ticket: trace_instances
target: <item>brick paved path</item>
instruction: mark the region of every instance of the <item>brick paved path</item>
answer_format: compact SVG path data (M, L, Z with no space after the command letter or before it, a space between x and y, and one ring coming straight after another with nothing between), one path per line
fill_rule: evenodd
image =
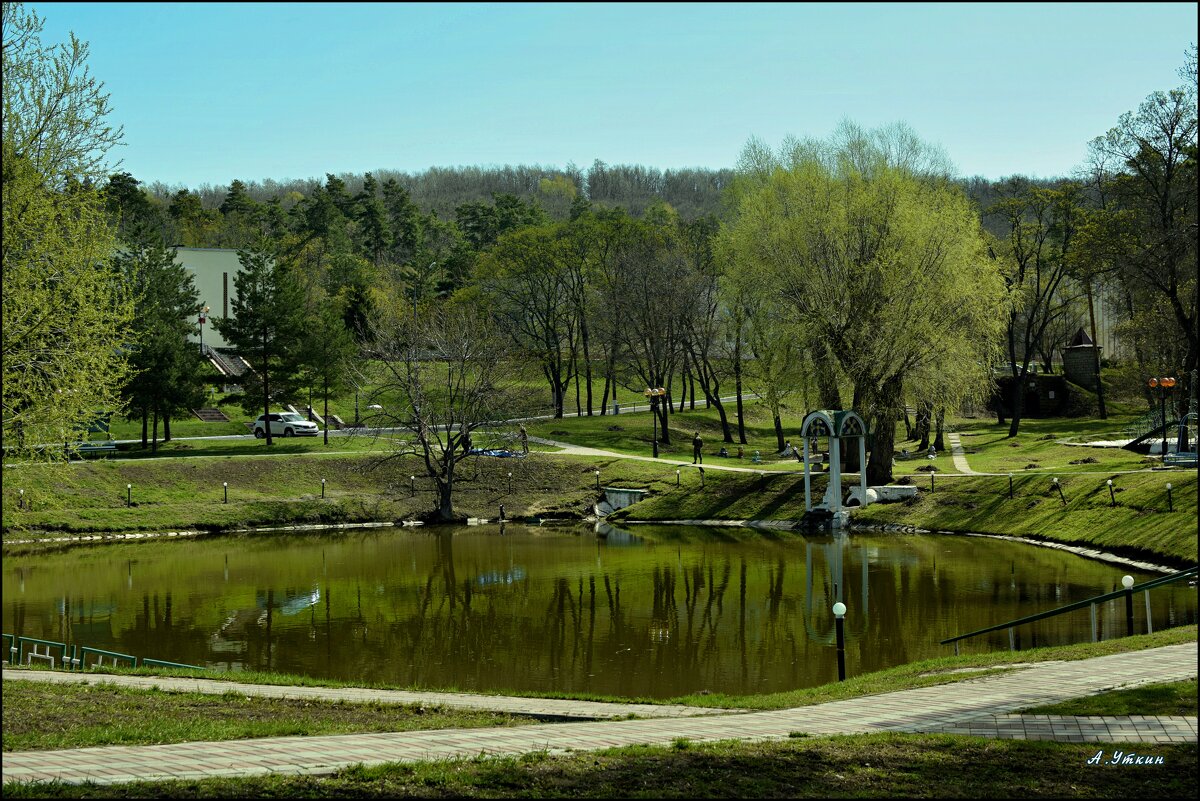
M3 757L3 781L57 779L69 782L91 781L109 783L151 779L180 779L269 773L329 773L356 763L370 764L543 751L589 750L636 744L669 744L680 737L696 741L781 739L796 731L814 735L880 732L949 732L1076 741L1195 742L1197 718L1067 718L1009 715L1014 710L1141 684L1194 678L1197 674L1197 643L1191 643L1076 661L1042 663L978 679L785 710L686 717L556 724L495 729L468 729L314 737L294 737L152 746L91 748L49 752L8 752ZM492 708L495 697L479 696L479 708Z

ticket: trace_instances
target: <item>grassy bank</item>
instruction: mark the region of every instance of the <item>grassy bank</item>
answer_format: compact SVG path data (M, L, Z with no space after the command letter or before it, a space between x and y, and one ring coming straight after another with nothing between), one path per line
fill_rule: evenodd
M306 443L265 455L191 455L168 458L77 462L67 465L23 465L4 469L3 522L6 540L41 532L105 532L227 529L251 525L384 521L419 518L436 504L433 487L411 456L380 463L385 451L329 455ZM507 517L581 517L590 513L598 495L595 472L599 468L603 483L638 487L659 491L675 483L674 471L654 464L531 453L526 459L478 457L466 465L455 487L455 508L464 516L496 518L503 503ZM225 500L223 483L228 483L228 504Z
M1183 564L1197 561L1197 479L1195 471L1179 471L1101 475L1065 474L1058 479L1062 497L1049 477L1025 475L1013 477L1013 499L1009 498L1008 477L936 476L932 488L928 476L908 481L919 487L916 499L902 503L874 504L853 514L854 523L903 525L934 530L987 533L1039 538L1143 556L1161 555ZM613 520L797 520L805 513L803 476L720 474L710 470L704 491L668 490L616 514ZM825 480L813 481L814 504L824 492ZM1165 483L1173 483L1170 510ZM1106 480L1112 477L1114 493L1110 496Z
M1027 714L1098 716L1137 715L1154 716L1196 716L1198 704L1197 682L1194 680L1153 684L1091 696L1023 710Z
M316 440L281 440L273 448L248 440L172 442L155 458L79 462L64 466L22 465L4 467L3 523L6 540L36 532L109 532L231 529L245 526L383 521L419 518L435 505L431 484L413 458L377 464L389 451L388 441L363 436L332 439L329 447ZM920 493L912 503L875 505L855 514L860 523L1036 537L1180 563L1196 562L1196 471L1145 471L1146 459L1123 450L1071 447L1061 442L1118 435L1133 413L1127 412L1102 421L1087 418L1024 421L1021 434L1012 439L989 419L953 420L973 469L1015 473L1011 500L1007 476L965 476L955 472L949 455L896 461L897 480L916 484ZM661 448L662 457L687 459L692 431L702 432L707 463L749 467L752 450L762 450L761 474L698 469L662 463L535 452L525 459L476 458L466 464L456 486L455 507L464 516L497 518L501 503L510 518L577 518L590 514L598 495L595 469L601 470L600 485L650 489L650 498L613 517L618 520L798 520L804 513L803 479L794 460L776 456L773 425L760 404L747 404L747 459L714 457L721 444L716 410L700 408L672 414L673 445ZM638 455L649 454L651 422L649 412L530 422L529 433L575 444ZM476 436L479 443L500 442L508 432L499 429ZM824 494L825 476L813 479L814 500ZM784 430L795 431L801 421L788 417ZM939 469L931 485L927 467ZM1165 483L1174 485L1169 505ZM1062 497L1050 479L1057 476ZM222 483L229 483L227 504ZM1112 497L1105 481L1113 479Z
M1195 564L1197 557L1197 472L1182 470L1131 474L1058 476L1061 495L1049 476L1014 476L1011 500L1008 477L935 477L935 491L930 491L928 478L916 482L921 491L913 502L873 505L853 515L856 522L872 524L898 524L934 530L988 533L1037 538L1092 547L1133 556L1165 555L1181 563ZM1173 484L1170 503L1165 485ZM1114 484L1111 496L1106 482L1110 478Z
M531 717L433 706L347 703L246 697L235 692L217 695L122 688L112 685L71 685L5 680L3 688L3 751L45 750L113 745L140 745L266 737L335 735L340 734L506 726L536 723Z
M1164 757L1165 765L1136 768L1087 764L1099 749L1110 757L1115 746L983 739L945 735L887 735L794 738L780 742L695 744L682 739L671 746L639 746L568 755L530 754L519 757L447 761L347 769L328 777L280 776L106 785L5 784L5 797L110 798L324 797L718 798L946 797L951 798L1097 798L1190 797L1196 787L1196 745L1116 746L1122 750Z

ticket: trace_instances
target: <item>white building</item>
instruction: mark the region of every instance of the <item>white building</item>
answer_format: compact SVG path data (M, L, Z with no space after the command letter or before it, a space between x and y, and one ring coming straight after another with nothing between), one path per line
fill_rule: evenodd
M204 345L217 348L230 347L213 326L213 319L231 316L232 307L231 302L235 293L234 278L240 270L239 254L235 249L177 247L176 252L176 261L193 274L201 305L209 307L208 321L201 326L200 338Z

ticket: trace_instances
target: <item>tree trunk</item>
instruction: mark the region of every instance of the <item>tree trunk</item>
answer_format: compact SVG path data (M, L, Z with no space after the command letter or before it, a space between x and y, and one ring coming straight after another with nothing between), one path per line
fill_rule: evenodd
M323 383L323 406L324 434L323 432L324 445L328 446L329 421L328 402L329 390L327 376Z
M936 437L933 445L939 454L945 450L944 437L944 428L945 406L938 407L936 418Z
M148 429L149 417L149 410L148 406L142 406L141 444L142 449L148 448L149 443Z
M580 329L586 380L587 384L586 389L586 407L588 416L593 416L593 405L592 370L590 352L589 333L585 318L581 314L580 321Z
M931 424L932 405L925 401L921 401L918 406L916 415L915 438L919 438L918 451L925 451L929 445L929 436Z
M1008 436L1010 438L1015 437L1018 433L1023 411L1023 400L1025 385L1028 375L1029 362L1027 360L1022 363L1018 377L1012 384L1012 405L1010 409L1010 422Z
M885 413L875 415L872 447L869 455L866 473L868 486L879 486L888 484L893 481L892 469L893 465L894 441L896 422L894 413Z
M163 443L171 442L170 423L170 411L163 411L163 424L164 430Z
M783 429L780 415L776 413L773 418L774 426L777 439L777 451L782 453L786 446L785 442Z
M893 469L897 404L903 401L903 377L898 374L884 380L878 393L873 393L862 400L872 401L863 404L863 408L873 408L877 410L866 421L872 433L869 455L865 472L868 485L884 485L893 482Z
M1102 420L1106 420L1107 416L1101 372L1100 348L1097 336L1092 289L1090 280L1086 285L1091 334L1094 350L1095 359L1096 387L1099 415Z
M670 444L670 438L668 424L668 411L669 403L663 402L658 403L658 412L660 420L660 443L665 444Z
M577 358L573 348L570 363L571 372L574 378L575 387L576 417L582 416L581 392L580 387L578 364Z
M903 413L903 419L905 424L906 434L906 442L915 439L913 428L909 417L907 404L905 405Z
M266 435L266 445L269 447L273 445L272 430L269 417L270 413L269 408L270 404L269 395L269 373L268 369L269 361L269 356L266 331L262 335L262 362L260 368L262 372L264 409L264 419L263 423Z
M442 481L438 482L439 499L438 516L440 520L447 522L453 521L455 519L452 501L453 481L453 466L452 463Z
M835 370L832 357L827 346L817 345L818 352L813 354L813 359L818 385L819 404L822 409L837 410L842 408Z
M153 422L151 444L151 449L152 453L157 453L158 437L158 409L156 405L153 410Z
M736 402L739 443L743 445L747 444L744 421L744 415L741 349L740 340L735 344L734 353L734 369Z

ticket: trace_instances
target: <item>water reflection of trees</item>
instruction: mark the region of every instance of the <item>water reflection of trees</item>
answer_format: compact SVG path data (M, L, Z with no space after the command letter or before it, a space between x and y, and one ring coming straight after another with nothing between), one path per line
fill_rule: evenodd
M853 674L943 653L936 639L987 625L1023 605L1043 609L1110 589L1097 579L1121 572L1064 555L950 538L818 538L742 543L734 547L697 534L681 543L612 546L596 539L559 534L513 535L445 533L288 543L224 564L221 550L198 553L202 561L141 565L122 561L106 573L79 571L77 588L44 602L37 581L21 594L19 569L5 570L5 630L182 662L258 669L442 688L570 690L661 697L695 691L757 692L809 685L834 679L832 602L847 603L848 664ZM1025 631L1022 646L1070 640L1077 621ZM1195 609L1163 595L1157 615L1195 619ZM1003 632L991 647L1008 648ZM338 554L327 567L326 547Z

